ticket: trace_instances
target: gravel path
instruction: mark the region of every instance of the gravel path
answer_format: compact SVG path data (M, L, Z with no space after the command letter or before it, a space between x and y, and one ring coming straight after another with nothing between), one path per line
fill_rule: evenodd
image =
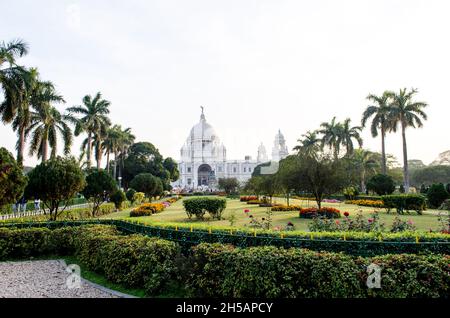
M8 262L0 262L0 298L96 298L115 298L119 297L84 280L82 280L79 288L68 288L66 282L71 273L66 271L66 267L64 261L54 260L38 260L36 261Z

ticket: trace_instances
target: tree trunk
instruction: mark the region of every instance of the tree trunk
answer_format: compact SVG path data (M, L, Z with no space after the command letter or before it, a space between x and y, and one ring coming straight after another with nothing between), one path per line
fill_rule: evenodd
M381 157L382 163L382 173L383 175L387 175L387 166L386 161L385 144L385 129L382 123L381 131L382 149L382 159Z
M404 176L404 183L405 193L409 193L409 175L408 162L407 151L406 136L405 132L406 128L402 120L402 130L403 150L403 158L404 164L403 168Z
M114 180L118 180L116 179L117 173L117 153L118 152L114 151L114 167L113 176Z
M110 152L108 149L106 154L107 156L107 160L106 169L109 174L110 170L109 172L110 168Z
M48 146L47 141L44 137L43 139L45 139L41 142L43 143L42 146L42 162L43 162L47 161L48 157Z
M102 156L102 148L100 143L97 148L97 169L100 169L101 168Z
M25 128L21 125L19 128L19 136L17 154L17 161L20 166L23 166L23 155L24 151L25 135Z
M91 166L91 134L89 131L88 135L87 150L87 167L90 168Z
M360 179L361 192L364 193L366 192L365 177L365 171L364 166L361 171L361 176L360 174L361 181Z

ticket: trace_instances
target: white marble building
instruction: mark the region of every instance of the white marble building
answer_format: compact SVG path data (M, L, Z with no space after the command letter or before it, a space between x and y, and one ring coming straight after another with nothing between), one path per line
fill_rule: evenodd
M220 178L235 178L242 183L246 181L250 178L255 167L259 164L269 161L266 150L263 144L259 146L257 160L252 160L251 156L245 156L243 160L228 160L226 156L226 148L221 141L213 127L207 122L202 107L202 112L199 123L193 126L187 139L181 149L181 156L178 166L180 173L180 178L171 185L176 189L196 190L199 189L217 189L217 183ZM286 157L288 152L284 137L279 130L275 138L274 145L272 151L272 159L278 161Z

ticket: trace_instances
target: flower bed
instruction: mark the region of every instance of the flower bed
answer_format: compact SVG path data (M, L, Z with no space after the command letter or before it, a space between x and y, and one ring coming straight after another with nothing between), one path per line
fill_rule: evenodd
M316 217L335 218L340 218L341 216L340 212L338 209L327 207L323 207L320 209L313 207L311 208L304 208L300 209L299 216L301 218L306 218L311 219Z
M291 206L283 205L276 205L271 208L271 211L277 212L280 211L297 211L301 210L301 207L296 205L289 205Z
M245 202L258 200L258 197L256 196L241 196L240 198L240 202Z
M161 212L168 206L163 203L145 203L143 204L142 204L138 207L134 209L130 212L130 217L150 216L150 215Z
M346 200L345 203L348 204L354 204L360 206L372 207L377 208L384 208L385 206L382 200Z

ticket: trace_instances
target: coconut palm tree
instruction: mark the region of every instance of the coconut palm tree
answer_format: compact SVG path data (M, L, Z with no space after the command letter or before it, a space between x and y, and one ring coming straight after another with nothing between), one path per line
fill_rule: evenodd
M327 145L333 152L334 158L337 159L339 155L340 151L340 143L341 127L340 123L336 122L336 117L332 118L331 122L323 122L320 126L321 128L316 132L322 134L321 143L321 147L323 148Z
M353 166L359 171L360 179L360 186L361 192L366 193L366 177L369 172L375 172L377 167L379 166L377 153L372 152L364 149L355 149L350 158Z
M1 118L4 123L10 123L14 121L13 128L18 133L17 156L17 160L19 164L23 164L23 156L25 141L25 130L29 122L29 95L34 78L36 77L37 71L30 71L21 66L17 65L17 59L27 54L28 50L28 45L24 42L20 40L16 40L8 43L4 42L0 43L0 88L4 96L3 101L0 105L0 112Z
M120 160L119 170L118 168L119 177L122 177L122 171L124 167L124 161L126 156L127 156L129 148L133 145L135 138L135 137L131 132L131 128L127 128L123 130L121 130L121 131L119 143L118 142L119 157L120 158L116 159L116 153L115 156L115 170L117 167L117 161Z
M360 149L362 147L363 141L360 135L361 130L362 132L362 127L358 126L351 126L351 121L348 117L343 123L339 123L338 138L338 143L346 148L346 154L347 156L352 154L354 150L354 145L353 140L355 139L358 144Z
M389 92L385 91L381 96L379 96L372 94L368 95L366 99L374 103L373 105L369 105L366 109L363 114L361 123L364 128L371 117L372 119L370 126L371 133L374 138L378 136L378 130L380 130L381 139L382 169L382 174L387 174L386 152L385 149L385 139L386 133L389 129L389 122L387 116L391 107L390 102L390 97Z
M83 132L87 132L87 141L86 145L87 163L89 169L91 166L91 162L93 143L93 138L97 138L97 140L102 140L106 134L107 129L111 124L110 119L108 118L110 102L106 100L102 99L102 95L99 91L93 98L89 95L86 95L83 99L83 106L74 106L67 109L71 115L71 120L75 125L75 136L79 135ZM101 161L97 159L97 168L100 168ZM77 118L73 116L74 114L81 115L81 117ZM101 143L99 143L99 144L101 148Z
M409 192L409 179L408 158L407 153L406 130L409 126L414 128L423 126L422 120L427 120L427 115L423 110L428 104L424 102L417 102L413 100L414 95L418 92L415 88L408 91L405 87L404 89L400 89L399 93L392 92L388 92L388 95L392 100L391 106L388 113L389 124L390 130L396 132L399 125L402 133L403 149L403 172L405 193Z
M317 131L308 131L307 133L302 135L303 139L298 139L299 145L295 146L292 150L297 151L300 153L306 153L304 154L312 155L316 153L316 152L320 150L321 139L317 136Z
M31 98L31 103L35 111L30 112L30 124L25 133L26 137L31 134L31 141L29 154L31 156L35 154L43 161L48 160L48 149L50 146L51 152L51 157L54 158L57 152L58 134L62 136L64 143L64 154L70 153L70 148L72 144L72 132L68 124L68 120L67 116L60 113L56 108L52 106L52 103L64 103L64 98L55 91L54 86L51 82L38 82L33 91Z

